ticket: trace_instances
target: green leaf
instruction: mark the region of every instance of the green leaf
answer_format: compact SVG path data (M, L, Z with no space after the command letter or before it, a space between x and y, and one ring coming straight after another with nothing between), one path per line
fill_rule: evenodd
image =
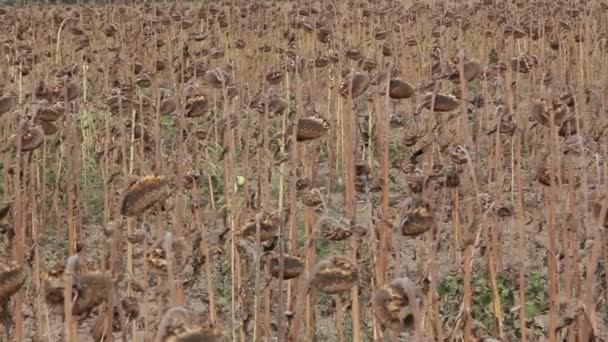
M160 122L165 125L172 125L174 120L174 116L170 114L166 115L164 115L160 116Z
M541 309L539 305L536 303L526 303L525 306L526 318L529 319L533 318L541 313Z

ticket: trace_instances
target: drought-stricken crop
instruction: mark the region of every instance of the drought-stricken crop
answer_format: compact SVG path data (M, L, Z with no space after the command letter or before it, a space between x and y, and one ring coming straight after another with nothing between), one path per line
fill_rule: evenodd
M607 162L608 158L608 3L604 0L453 0L237 1L47 4L0 6L0 330L8 341L567 341L600 341L608 338Z

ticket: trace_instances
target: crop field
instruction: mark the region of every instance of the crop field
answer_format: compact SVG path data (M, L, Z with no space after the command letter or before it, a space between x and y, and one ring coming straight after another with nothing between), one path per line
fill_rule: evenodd
M0 5L0 341L262 342L531 341L587 342L608 340L608 0L356 0L232 1L48 4Z

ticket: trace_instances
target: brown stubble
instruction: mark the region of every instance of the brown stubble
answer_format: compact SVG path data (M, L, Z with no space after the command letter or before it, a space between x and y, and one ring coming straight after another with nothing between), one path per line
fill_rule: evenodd
M574 290L578 290L580 300L584 302L586 309L586 317L579 317L574 329L578 329L578 338L582 340L598 337L598 326L596 308L597 299L593 294L593 283L596 281L598 262L602 256L604 261L608 260L608 253L606 247L606 235L602 220L605 215L608 205L604 198L597 223L591 219L591 224L587 225L585 242L591 242L591 249L588 264L583 270L576 267L572 276L574 280L580 279L581 274L586 274L584 281L579 281L573 284ZM593 46L589 24L585 22L585 42L579 45L580 84L576 93L575 114L577 129L580 133L580 125L584 122L593 121L587 118L591 109L587 107L585 97L581 92L581 86L597 85L592 75L599 76L601 80L607 77L603 66L607 51L598 51L597 46ZM583 171L582 176L583 200L583 213L588 212L589 208L589 177L588 173ZM606 168L601 166L596 160L594 164L597 173L595 182L601 184L600 189L605 188ZM602 109L605 108L608 85L603 81ZM604 137L599 139L602 146L602 153L606 152L607 139ZM570 243L573 247L579 244L575 234L572 234ZM580 167L586 164L583 158L583 153L580 158L575 164ZM597 125L605 126L605 121L597 118ZM575 252L574 256L578 261L579 253ZM589 124L582 128L587 132ZM604 275L605 279L608 279L608 275ZM606 15L604 10L603 19ZM601 245L597 241L602 241Z
M73 288L74 282L80 270L80 259L78 255L74 254L69 257L67 261L63 277L64 277L64 291L63 295L64 301L64 313L65 317L64 322L64 337L67 342L72 342L77 341L77 322L72 315L73 309Z
M355 105L352 93L353 88L351 79L346 100L341 112L342 122L342 141L351 143L344 143L342 151L343 169L343 176L345 187L344 199L345 201L345 213L347 217L352 222L356 222L356 209L355 198L356 194L355 183L355 156L357 152L359 141L356 128L356 116ZM351 311L353 325L352 330L353 334L352 337L355 342L360 341L360 334L361 330L360 323L360 313L359 296L358 291L359 287L355 286L351 291L352 300ZM359 245L357 235L351 238L351 254L354 260L357 260L357 252Z
M262 144L257 156L259 168L258 171L258 181L259 191L258 195L260 199L261 207L262 212L267 212L270 208L270 177L272 177L269 157L270 153L269 146L269 121L268 123L269 112L267 103L264 107L264 113L258 116L258 129L261 134ZM261 337L260 325L260 288L261 284L260 261L262 251L260 239L260 225L256 214L256 235L255 233L256 253L254 263L255 276L254 303L254 341L258 341ZM263 77L261 80L262 86L262 93L265 94L268 86ZM265 324L266 328L270 326L270 315L266 313ZM262 70L262 75L266 75L266 70ZM266 309L268 313L270 309L268 304ZM267 331L268 337L271 331ZM262 58L265 59L265 53Z
M382 196L380 204L380 215L383 219L379 220L376 228L378 232L376 259L375 281L372 287L373 289L387 283L387 259L390 247L389 242L391 238L391 226L385 219L389 214L389 135L389 124L390 118L389 113L390 99L389 95L391 75L386 79L385 91L384 106L380 106L380 98L376 98L377 106L377 116L376 120L378 129L377 134L379 138L378 145L378 153L380 157L381 165L381 177ZM380 338L381 325L374 316L374 338ZM389 73L393 66L392 62L388 67ZM370 234L371 239L375 234Z
M292 231L295 237L295 228L296 209L295 205L296 195L296 177L292 174L296 172L295 162L297 164L297 159L294 155L293 149L287 164L282 162L279 168L279 202L278 204L281 222L287 222L289 226L289 230L285 232L285 224L280 224L278 234L279 262L279 274L283 274L285 267L285 237L292 238ZM284 281L283 277L279 277L277 283L277 296L278 304L276 316L277 332L277 340L282 341L285 335L284 312L290 308L290 299L291 287L293 282L289 282L286 294L284 290ZM289 196L287 206L289 214L289 220L287 221L283 216L283 211L285 204L285 187L287 172L291 174L287 184ZM287 104L290 98L291 80L290 74L286 72L285 81L285 93ZM286 134L289 110L285 110L281 118L281 133ZM297 129L294 129L292 135L285 137L293 142L297 140ZM289 247L292 252L296 250L295 247L296 240L292 239ZM282 156L285 152L285 145L280 143L280 152ZM298 112L296 112L296 123L299 119ZM286 15L284 24L287 24L288 19ZM271 295L271 289L269 286L269 300ZM268 310L269 312L271 303L268 303ZM284 302L287 296L287 303Z
M559 149L559 138L555 124L555 119L554 111L550 111L549 116L549 128L546 139L548 141L547 148L549 153L548 158L549 175L551 182L549 188L543 191L545 196L544 206L547 234L546 238L547 240L548 280L549 308L549 315L548 336L549 340L554 340L558 337L556 329L559 319L559 281L557 253L558 243L557 239L559 220L558 214L559 210L557 200L558 193L563 181L559 175L561 168L561 159L558 153ZM569 59L566 51L561 51L560 56L562 59L560 66L564 67L561 71L565 74Z
M588 338L592 334L596 337L596 315L593 296L590 292L593 287L589 284L594 281L596 264L600 257L599 253L603 253L604 263L608 260L608 249L603 248L601 252L597 243L593 244L591 255L591 267L587 268L586 281L584 285L579 281L583 272L579 267L579 250L575 247L580 244L575 224L573 229L567 229L568 235L565 242L572 258L571 262L566 265L566 285L567 297L571 299L582 290L586 293L583 300L589 310L587 313L591 323L582 317L576 322L575 327L580 328L578 338L583 339ZM601 63L606 57L606 52L600 51L593 45L592 33L593 29L590 24L591 19L586 17L583 21L585 42L579 44L579 87L574 87L576 99L574 110L577 132L589 133L590 127L589 120L585 117L594 110L586 102L582 87L594 85L593 75L599 75L601 79L606 79L606 73ZM588 212L589 206L589 176L587 172L582 172L582 180L581 187L584 191L582 195L583 199L582 208L577 205L576 197L580 197L573 188L569 189L570 196L573 200L572 207L572 217L576 219ZM606 234L599 220L597 225L591 224L587 226L586 238L593 236L594 241L602 241L602 245L606 246ZM586 167L586 162L584 158L584 153L581 153L573 164L580 168ZM596 182L603 184L605 179L598 174ZM600 211L605 210L606 203L603 203ZM598 121L597 125L605 125L604 121ZM608 274L604 274L604 281L608 281ZM581 140L579 147L583 150L584 145ZM604 81L604 94L606 94L606 85ZM569 174L573 174L575 170L571 170ZM591 327L584 329L590 323ZM596 6L594 10L599 10ZM604 10L604 20L606 15ZM570 180L569 184L574 184ZM598 219L604 216L600 215ZM587 16L586 12L583 16Z
M20 125L17 135L17 154L14 180L15 194L15 201L14 208L16 220L15 221L15 231L19 233L15 235L14 261L19 264L24 264L25 256L26 230L26 216L24 199L22 194L24 185L22 183L23 181L21 176L22 168L25 169L26 161L22 158L21 143L22 141L21 136L23 132ZM15 302L13 310L13 317L15 317L15 335L16 339L23 338L24 329L23 324L22 309L24 298L23 291L19 291L14 297Z
M135 131L138 124L136 120L136 112L134 109L131 114L131 130L129 136L129 165L128 174L124 177L128 179L133 176L135 165L135 150L136 146L135 139ZM134 275L134 247L132 243L127 242L126 268L127 274ZM137 218L129 217L127 219L127 227L126 236L132 236L135 232L134 228ZM116 302L111 305L108 305L106 314L108 315L111 309L112 316L105 316L108 317L113 317L114 306L120 307L120 298L115 298ZM127 296L133 296L133 285L130 277L127 283ZM132 322L131 327L131 336L136 336L136 329L135 322ZM143 102L140 97L139 113L143 118ZM108 318L107 327L111 326L112 320ZM141 140L143 140L143 129L142 127ZM122 327L123 331L126 330L125 327Z
M502 305L497 283L497 275L498 271L501 267L500 245L502 228L499 222L498 217L495 212L490 214L490 222L488 229L486 242L489 246L487 254L487 265L494 306L494 320L498 329L494 332L497 337L504 338L503 322L502 315ZM502 147L501 135L498 129L494 136L494 144L489 155L488 168L488 185L494 197L497 201L502 202L501 180L504 179L503 170L504 161ZM501 112L498 119L495 120L500 123L503 115L505 114Z
M40 203L36 195L39 191L43 193L46 186L46 177L40 177L41 169L37 162L30 165L30 171L29 180L30 178L29 202L31 205L31 217L32 239L34 258L34 284L38 294L35 299L36 304L38 308L45 307L41 289L42 279L42 274L40 253L39 240L43 235L44 231L44 216L39 210ZM43 309L39 309L36 313L37 338L41 340L45 333ZM43 160L42 163L44 166L45 160L45 146L43 145L42 157L39 153L34 152L36 157L40 156ZM44 167L43 165L42 173L44 176ZM41 196L43 200L47 196Z
M317 161L315 157L314 149L309 145L315 143L297 142L293 140L292 145L296 154L295 159L298 164L301 162L303 169L303 175L311 180L311 187L316 187L316 181L315 172ZM316 316L315 303L316 298L313 292L307 293L305 305L306 310L305 321L306 321L304 338L308 340L314 338ZM306 81L302 75L307 70L299 70L299 63L296 62L296 79L297 81L295 85L296 111L298 119L303 117L304 111L303 105L304 103L303 92L307 92L306 87ZM304 241L311 241L314 237L314 228L316 220L316 215L313 208L306 206L304 209ZM305 251L306 270L309 271L315 265L316 252L314 247ZM308 47L304 46L305 50Z
M187 130L187 125L185 117L185 105L186 101L184 89L184 70L186 63L183 51L185 43L184 38L185 34L180 31L178 34L178 50L181 69L180 71L181 75L177 84L176 90L178 95L177 128L178 130L176 146L177 150L176 166L177 186L175 193L175 206L173 216L173 230L176 238L182 238L184 235L184 210L185 202L184 185L183 181L185 173L184 167L187 148L185 144L185 138L183 132ZM175 305L184 305L185 297L184 289L182 285L181 277L178 277L177 282ZM180 9L182 5L181 1L177 4ZM224 99L225 105L228 99ZM226 107L223 111L226 112Z
M214 325L218 323L215 295L215 289L214 282L216 277L212 268L213 261L211 250L211 245L205 237L208 236L209 229L207 224L203 219L207 206L200 205L196 203L191 203L191 207L194 217L194 223L200 232L203 239L201 239L201 247L203 255L205 261L204 265L204 269L207 293L209 301L209 319L211 324ZM194 145L194 160L196 165L202 165L201 153L200 150L201 144L197 141ZM191 191L192 195L192 198L201 198L202 195L199 186L199 182L195 182Z
M235 157L234 153L235 145L235 137L232 129L227 129L223 131L222 144L224 151L224 195L226 199L226 205L228 209L227 225L230 227L231 233L231 296L232 340L243 339L242 332L237 332L237 310L242 310L241 303L237 303L237 299L241 297L236 295L241 292L241 281L242 277L240 265L241 261L239 253L236 247L237 236L236 235L238 225L237 204L234 200L236 194L235 179ZM223 98L223 106L222 111L227 123L229 122L229 115L228 100L226 94L226 84L222 84Z

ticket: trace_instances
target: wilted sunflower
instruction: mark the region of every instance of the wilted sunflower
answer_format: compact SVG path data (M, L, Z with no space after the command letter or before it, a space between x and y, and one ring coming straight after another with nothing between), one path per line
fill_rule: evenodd
M598 220L606 228L608 228L608 209L604 215L603 219L601 218L600 217L603 204L605 196L601 196L596 200L592 200L590 204L590 209L593 216L597 223Z
M401 332L413 329L415 323L414 314L412 307L413 302L416 301L418 305L418 312L421 312L423 303L424 296L419 291L415 283L408 278L398 278L379 288L374 292L372 300L372 306L375 316L382 325L395 332ZM410 296L415 296L415 298L410 298Z
M280 221L279 214L274 214L262 213L259 221L260 227L260 237L261 241L265 241L272 240L276 235L279 229ZM257 222L255 218L250 218L252 219L247 220L241 228L239 235L243 237L255 237L257 230Z
M311 183L310 178L306 177L299 177L296 182L296 189L297 191L301 191L307 189Z
M350 228L338 220L330 217L325 217L320 219L317 225L320 235L324 238L328 240L335 241L339 241L344 240L352 236L353 233Z
M205 74L204 79L205 83L216 89L221 89L226 86L228 86L231 82L231 78L229 74L225 71L220 68L216 68L208 70Z
M517 57L513 57L510 61L510 66L512 70L517 71L521 73L528 73L535 67L539 64L539 58L534 55L530 55L524 54Z
M76 315L88 314L93 309L105 302L114 294L114 282L108 274L101 272L87 272L78 275L74 283L76 295L76 299L73 306L73 314Z
M358 97L366 91L370 84L371 79L368 73L364 72L354 69L350 69L346 74L342 80L340 84L339 92L343 97L347 97L351 94L353 99Z
M302 197L302 202L305 206L310 207L316 207L322 204L323 204L323 199L319 189L315 188L308 190Z
M61 101L63 100L72 101L79 97L82 92L80 85L76 81L72 81L66 83L60 82L54 85L52 89L52 92L56 99L56 100Z
M1 115L9 111L10 111L14 104L14 96L9 95L5 95L5 96L0 97L0 115Z
M306 117L304 118L300 118L297 125L297 130L296 141L300 142L305 141L316 139L323 136L329 128L329 124L327 120L319 117Z
M44 275L43 279L43 290L45 299L47 303L50 307L61 307L64 303L64 279L63 281L64 265L58 264L52 268Z
M176 101L172 98L167 98L160 102L159 113L161 116L173 113L177 110L177 105Z
M451 160L456 164L462 165L467 163L469 159L468 151L467 150L465 146L461 145L455 145L448 149L448 154Z
M400 229L401 233L405 236L417 236L426 232L432 228L435 222L433 211L429 202L422 199L418 196L413 196L407 198L404 204L403 212L398 221L396 227Z
M29 123L24 123L23 126L23 130L19 139L17 134L10 136L9 139L13 148L17 150L19 141L20 139L21 145L21 151L23 152L32 151L40 147L44 141L45 133L42 127L36 125L32 125Z
M280 84L284 77L284 73L282 70L278 69L274 69L267 72L265 78L268 83L272 85L276 85Z
M284 260L283 279L289 280L298 277L305 270L305 265L301 258L293 256L288 255L284 255ZM279 255L275 253L271 253L271 257L269 263L269 271L271 275L275 278L279 278L280 272L280 260Z
M548 105L546 100L542 98L537 101L533 101L531 109L532 118L539 123L545 126L549 127L551 115L553 115L554 123L557 127L561 126L571 118L574 116L570 111L569 107L564 102L557 98L551 100L551 105Z
M202 95L190 99L186 102L185 111L185 117L189 118L193 118L200 117L209 112L210 107L209 106L209 102L206 96Z
M203 319L195 319L194 314L189 310L184 307L172 307L162 317L155 340L155 341L172 342L191 342L198 341L213 342L220 341L222 337L222 329L216 324Z
M167 193L166 184L167 186L167 179L163 176L147 176L141 178L132 180L123 191L120 207L120 211L123 216L132 217L141 214L153 206L166 197Z
M112 332L118 332L121 330L121 326L125 326L131 321L137 318L139 314L139 309L136 297L121 298L121 305L127 322L121 322L118 307L114 305L112 328ZM107 319L106 310L102 310L91 328L91 335L94 341L99 342L111 340L112 333L106 331Z
M10 212L13 204L11 201L7 201L9 202L2 203L2 204L0 207L0 220L4 219Z
M389 94L390 98L395 99L405 99L409 98L413 96L415 91L414 87L408 83L402 80L398 79L391 79L389 86Z
M564 169L558 167L557 174L553 174L553 182L551 181L550 172L547 163L541 163L537 169L536 175L535 177L542 185L547 186L551 186L552 183L559 185L559 180L561 180L561 184L569 184L569 179L567 174ZM580 186L580 179L578 176L574 176L574 187L577 188Z
M479 61L475 59L468 59L463 62L463 77L466 82L472 81L481 75L483 71L483 67ZM450 67L450 71L447 76L447 79L455 83L460 83L460 63L458 59L455 59Z
M147 251L145 259L146 263L150 268L152 272L165 276L168 274L168 253L164 245L165 239L163 238L156 241ZM174 274L181 272L187 263L189 254L189 246L183 238L178 238L173 241L173 268Z
M352 259L338 255L334 255L317 263L314 267L310 276L309 283L311 288L329 294L336 294L347 291L356 285L359 275L357 264Z
M427 93L422 99L422 106L430 110L437 112L447 112L452 111L458 108L460 104L459 99L455 96L450 94L436 93ZM433 98L434 100L434 107L433 104Z
M9 263L4 263L0 264L0 304L9 300L11 296L18 292L25 282L26 278L26 271L23 266L19 265L12 261L7 262Z
M209 342L220 341L222 337L222 333L220 329L216 328L207 328L192 326L187 327L182 327L176 328L171 331L169 336L162 341L169 342Z

